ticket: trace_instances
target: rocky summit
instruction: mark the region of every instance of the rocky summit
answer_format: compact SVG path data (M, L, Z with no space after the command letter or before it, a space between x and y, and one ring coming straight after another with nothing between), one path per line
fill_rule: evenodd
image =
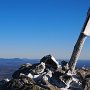
M70 70L70 66L69 68L68 62L64 61L60 62L62 63L60 65L55 58L51 55L46 55L48 56L44 56L40 61L40 63L36 63L32 65L33 64L27 63L22 65L18 70L13 73L12 78L11 80L5 79L1 81L0 82L0 90L90 90L90 69L83 68L79 69L76 69L74 73L73 74Z

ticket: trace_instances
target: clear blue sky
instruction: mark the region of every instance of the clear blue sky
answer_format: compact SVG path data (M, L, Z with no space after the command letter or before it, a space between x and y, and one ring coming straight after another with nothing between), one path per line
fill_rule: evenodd
M9 58L19 57L22 58L42 58L44 55L51 54L55 56L55 58L64 59L69 59L73 50L73 48L81 30L86 17L87 11L90 5L90 0L0 0L0 57ZM81 54L80 59L90 59L90 39L89 37L85 43L85 44Z

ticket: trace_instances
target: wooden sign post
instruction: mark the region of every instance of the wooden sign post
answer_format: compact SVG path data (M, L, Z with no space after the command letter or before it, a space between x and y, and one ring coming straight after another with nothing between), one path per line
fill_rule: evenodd
M72 73L74 72L77 62L78 59L80 55L82 48L87 37L90 36L90 10L89 8L87 15L87 17L81 32L79 37L74 47L74 49L70 60L69 63L70 71L71 69Z

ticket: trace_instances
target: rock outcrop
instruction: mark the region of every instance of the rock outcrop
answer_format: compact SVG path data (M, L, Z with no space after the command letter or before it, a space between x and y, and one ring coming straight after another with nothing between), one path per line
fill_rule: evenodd
M71 73L70 69L69 68L68 62L64 61L61 62L61 64L60 66L58 62L57 62L53 56L49 55L45 56L40 60L40 63L33 64L33 65L29 63L25 64L22 65L18 70L13 73L12 78L11 80L6 79L1 81L0 82L0 90L90 90L90 70L88 69L76 69L76 72L75 73Z

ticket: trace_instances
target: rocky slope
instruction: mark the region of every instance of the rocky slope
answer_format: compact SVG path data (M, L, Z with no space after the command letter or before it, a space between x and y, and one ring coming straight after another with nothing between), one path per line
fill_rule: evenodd
M70 71L68 63L66 61L62 61L61 64L58 63L53 56L49 55L45 56L40 60L40 63L33 64L33 65L29 63L23 64L18 70L13 73L12 78L11 80L6 79L1 81L0 82L0 90L90 90L90 69L84 69L86 68L79 69L75 69L77 70L73 73L70 72L72 71Z

